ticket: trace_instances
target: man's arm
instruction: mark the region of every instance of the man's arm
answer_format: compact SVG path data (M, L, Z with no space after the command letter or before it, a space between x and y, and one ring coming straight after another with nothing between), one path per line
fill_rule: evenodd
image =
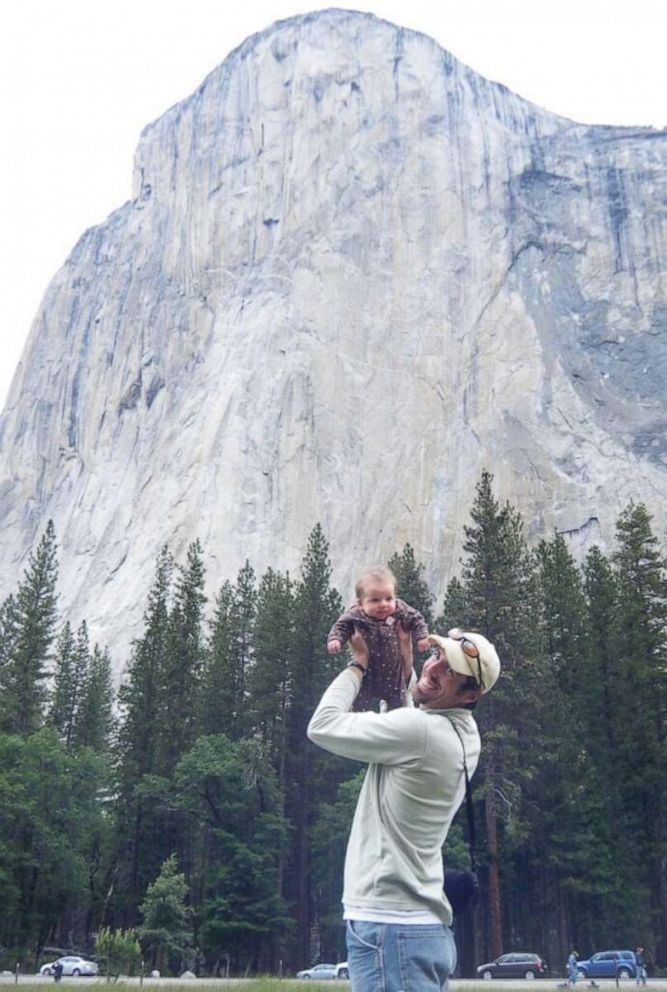
M411 706L384 714L370 712L354 713L350 712L364 676L361 668L351 667L341 672L325 692L309 724L307 733L310 740L319 746L338 755L365 762L384 764L418 764L423 757L426 738L425 720ZM354 661L364 669L368 663L368 649L363 636L356 630L349 641Z
M403 764L418 764L424 755L426 739L426 721L420 711L410 707L395 709L386 713L364 712L354 713L349 710L357 694L360 682L354 669L349 668L340 673L325 692L308 726L307 735L311 741L324 749L340 756L364 762L390 765Z

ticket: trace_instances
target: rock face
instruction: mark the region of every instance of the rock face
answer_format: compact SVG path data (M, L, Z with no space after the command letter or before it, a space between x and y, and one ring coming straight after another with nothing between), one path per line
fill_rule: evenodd
M100 226L86 232L47 290L0 424L0 555L4 595L12 589L46 520L53 517L60 544L62 605L74 622L86 616L94 636L112 644L136 634L159 546L167 542L178 558L196 536L204 545L211 588L235 574L243 562L294 570L318 520L330 540L337 584L345 596L358 566L385 557L410 540L438 591L457 568L463 526L482 467L495 473L497 494L518 506L533 537L568 530L576 550L610 543L617 514L632 498L646 502L661 536L667 531L665 409L667 366L667 131L583 126L547 113L467 69L430 39L359 13L335 10L287 20L244 42L192 95L145 129L136 154L134 197Z

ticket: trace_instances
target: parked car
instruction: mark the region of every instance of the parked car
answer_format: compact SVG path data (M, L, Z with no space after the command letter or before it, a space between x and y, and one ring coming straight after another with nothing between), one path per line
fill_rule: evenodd
M99 970L98 964L93 961L79 956L71 955L65 955L52 962L44 964L39 971L39 975L49 976L54 974L55 966L59 962L62 966L62 975L67 976L94 976L98 974Z
M515 952L502 955L493 961L479 966L476 974L486 980L490 980L494 978L524 978L528 980L544 977L548 974L548 968L546 963L538 954L519 952Z
M636 961L634 952L630 950L614 950L595 953L590 959L576 962L579 975L586 978L613 978L617 976L624 979L635 977L636 971Z
M298 972L295 978L302 979L314 979L318 980L329 979L349 979L349 974L348 965L346 961L335 964L325 963L321 963L307 969Z

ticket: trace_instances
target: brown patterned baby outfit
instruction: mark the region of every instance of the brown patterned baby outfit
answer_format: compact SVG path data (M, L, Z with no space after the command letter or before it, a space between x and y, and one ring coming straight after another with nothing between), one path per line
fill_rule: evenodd
M402 706L406 687L396 623L400 620L404 630L411 632L414 640L418 641L428 636L427 624L420 612L398 598L395 612L384 620L368 616L357 604L340 616L329 632L328 641L336 639L343 645L349 640L356 626L364 636L369 650L368 669L353 707L354 711L369 710L373 699L385 699L389 710Z

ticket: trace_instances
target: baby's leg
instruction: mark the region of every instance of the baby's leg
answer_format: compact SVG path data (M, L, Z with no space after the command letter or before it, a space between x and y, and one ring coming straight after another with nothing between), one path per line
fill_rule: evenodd
M368 673L366 680L369 684L369 693L371 697L385 700L388 709L400 708L405 702L406 683L403 668L402 659L399 652L388 650L378 659Z
M396 708L400 708L405 705L405 688L403 691L396 693L392 693L390 699L388 694L385 698L387 705L387 710L391 710Z
M367 675L362 682L360 690L353 704L352 708L354 712L360 712L369 710L372 708L371 704L373 696L368 677Z

